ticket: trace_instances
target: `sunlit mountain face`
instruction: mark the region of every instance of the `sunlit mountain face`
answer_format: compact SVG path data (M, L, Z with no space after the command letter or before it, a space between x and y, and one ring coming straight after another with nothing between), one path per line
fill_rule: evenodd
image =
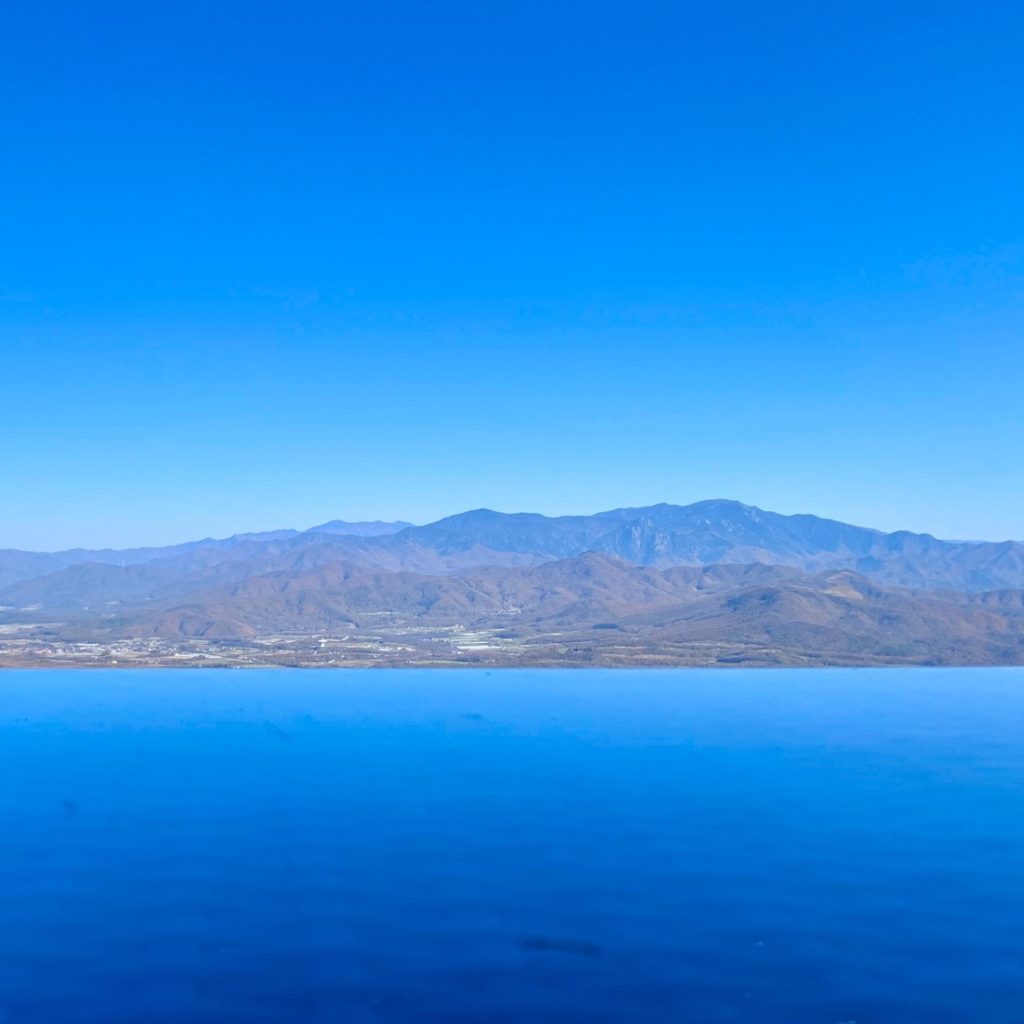
M1016 663L1024 658L1024 546L1014 542L953 542L907 532L888 533L807 515L784 516L732 501L712 500L686 506L662 505L559 517L476 509L426 525L332 522L305 531L283 530L149 549L0 554L0 658L13 665L88 657L161 663L166 657L207 654L232 664L271 658L272 663L396 664L472 659L504 664Z

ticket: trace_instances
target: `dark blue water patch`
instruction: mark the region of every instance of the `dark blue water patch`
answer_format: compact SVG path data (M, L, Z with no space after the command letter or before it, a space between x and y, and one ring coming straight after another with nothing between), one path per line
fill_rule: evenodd
M802 672L4 672L0 681L0 1021L57 1024L140 1022L664 1022L788 1024L1020 1024L1024 1010L1024 673L1013 670Z

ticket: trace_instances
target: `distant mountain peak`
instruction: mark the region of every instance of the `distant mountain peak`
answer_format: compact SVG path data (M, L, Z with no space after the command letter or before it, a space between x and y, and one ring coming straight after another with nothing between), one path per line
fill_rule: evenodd
M729 498L712 498L684 505L666 503L613 509L593 515L546 516L535 512L506 513L482 506L419 527L403 522L333 520L303 531L282 530L238 535L224 540L195 541L170 547L116 551L75 551L52 553L0 552L0 589L87 562L122 566L167 564L166 573L192 570L209 575L215 566L239 566L248 559L262 572L268 565L285 572L338 557L383 571L450 573L483 566L529 566L595 552L637 565L663 568L717 564L763 563L809 572L851 570L882 582L921 589L940 588L964 591L1024 587L1024 546L1017 543L953 542L906 531L887 533L807 514L783 515Z
M404 521L385 522L380 520L351 522L340 520L335 520L309 528L305 533L317 533L359 537L388 536L399 532L414 525Z

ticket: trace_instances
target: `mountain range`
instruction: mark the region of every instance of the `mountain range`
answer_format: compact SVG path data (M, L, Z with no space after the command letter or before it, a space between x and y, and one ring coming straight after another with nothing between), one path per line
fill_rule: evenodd
M425 525L333 521L311 529L242 534L161 548L43 553L0 551L0 663L48 663L83 652L120 650L128 661L145 662L137 646L159 641L161 654L233 650L228 660L246 663L245 650L283 652L312 641L353 663L414 663L475 658L501 663L689 664L694 663L1018 663L1024 661L1024 545L1016 542L957 542L904 531L887 533L808 515L781 515L725 499L685 505L660 505L562 517L475 509ZM337 650L326 642L341 630L349 647ZM458 645L471 631L479 640Z

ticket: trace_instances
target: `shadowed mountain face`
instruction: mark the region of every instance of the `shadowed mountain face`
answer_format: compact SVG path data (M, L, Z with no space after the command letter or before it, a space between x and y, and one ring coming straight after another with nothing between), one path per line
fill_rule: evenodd
M903 586L971 590L1024 587L1024 545L1015 542L987 543L952 542L907 532L886 533L807 515L783 516L732 501L716 500L685 506L662 505L617 509L591 516L547 517L529 513L507 514L484 509L463 513L421 527L400 523L327 523L303 532L285 530L192 542L171 547L94 552L79 550L49 554L0 551L0 588L91 561L118 566L158 563L173 574L213 563L253 559L262 571L289 568L307 556L315 561L341 556L373 568L447 573L485 565L531 565L597 550L636 564L664 567L725 562L787 565L809 571L843 568Z
M876 659L1015 662L1023 658L1021 626L1024 620L1024 546L1015 542L963 544L905 532L889 534L807 515L785 516L729 501L707 501L691 505L617 509L591 516L550 517L476 510L428 524L331 522L303 532L283 530L153 549L45 554L0 551L0 631L79 636L245 639L284 633L306 635L385 624L391 629L466 628L512 631L519 639L591 631L608 651L617 637L642 647L748 644L800 656Z
M405 521L389 522L376 521L366 522L348 522L340 520L334 520L311 528L305 533L323 533L349 536L366 537L391 535L413 525Z
M400 539L430 548L443 555L470 552L475 550L519 554L538 560L566 557L581 553L593 547L595 541L607 531L607 524L599 517L549 517L527 513L507 514L480 509L453 516L425 526L408 529L399 535Z

